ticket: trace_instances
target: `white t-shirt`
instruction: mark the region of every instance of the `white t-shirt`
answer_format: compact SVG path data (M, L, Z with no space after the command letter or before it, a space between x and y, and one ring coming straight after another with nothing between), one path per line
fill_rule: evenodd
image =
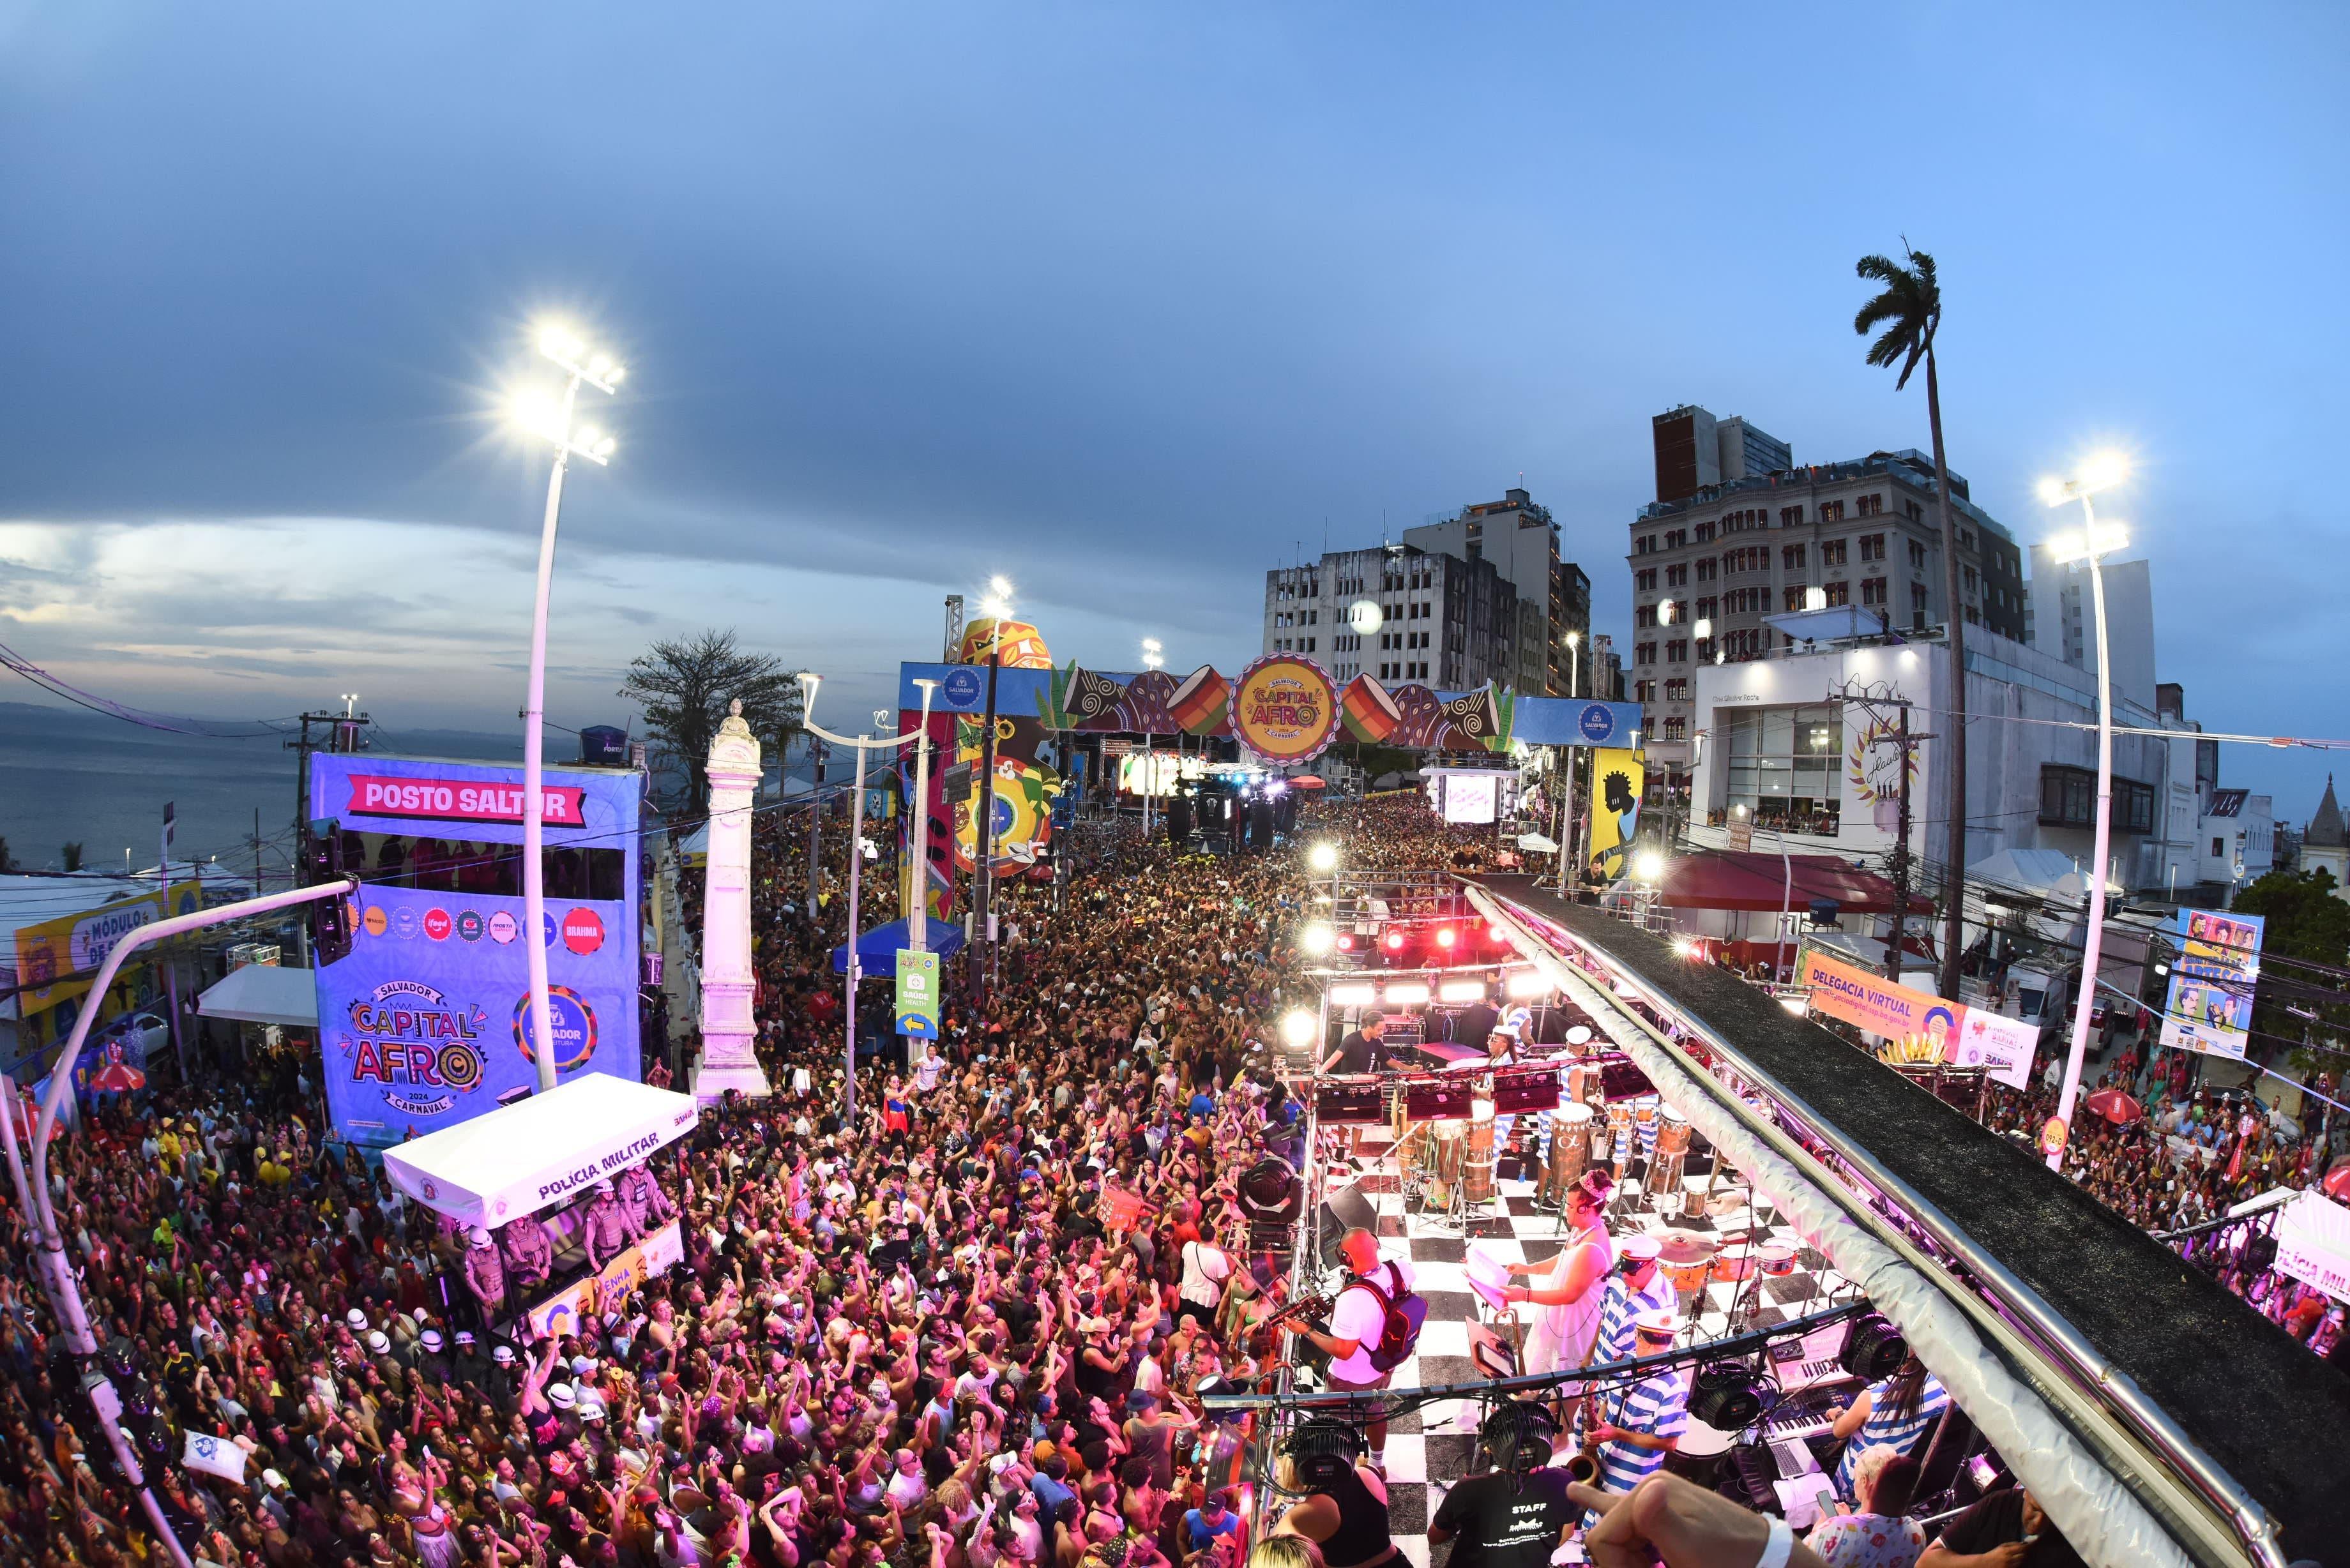
M1378 1346L1385 1329L1385 1310L1373 1292L1350 1284L1341 1293L1333 1310L1330 1334L1335 1339L1357 1341L1354 1355L1332 1360L1329 1376L1353 1384L1368 1384L1384 1375L1371 1364L1370 1354ZM1412 1288L1414 1276L1409 1263L1388 1259L1368 1276L1391 1299Z
M1183 1274L1178 1293L1183 1301L1208 1309L1214 1309L1221 1301L1222 1284L1232 1272L1232 1262L1228 1256L1212 1244L1191 1241L1184 1245L1182 1256Z

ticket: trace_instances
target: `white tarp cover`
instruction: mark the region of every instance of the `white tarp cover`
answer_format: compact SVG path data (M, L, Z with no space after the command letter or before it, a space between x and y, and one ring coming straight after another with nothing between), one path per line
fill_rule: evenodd
M2301 1191L2279 1214L2272 1232L2278 1247L2276 1268L2291 1277L2310 1284L2339 1301L2350 1302L2350 1210L2315 1189Z
M203 1016L265 1024L316 1029L316 971L268 964L244 964L201 993L198 1011Z
M1694 1084L1689 1074L1578 971L1539 945L1519 941L1520 950L1555 981L1647 1075L1663 1101L1683 1114L1755 1188L1773 1198L1783 1217L1905 1334L1912 1348L2056 1521L2074 1550L2095 1568L2190 1568L2190 1559L2117 1480L2085 1451L2038 1395L2016 1377L1955 1303ZM1491 894L1471 886L1471 903L1490 917L1503 913Z
M385 1170L400 1191L454 1220L494 1227L523 1214L575 1198L598 1179L608 1178L690 1132L699 1119L693 1097L597 1073L449 1128L385 1150Z

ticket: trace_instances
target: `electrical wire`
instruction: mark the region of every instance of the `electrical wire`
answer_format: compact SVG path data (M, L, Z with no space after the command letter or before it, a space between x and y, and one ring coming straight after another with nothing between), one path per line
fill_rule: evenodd
M0 666L12 670L37 687L84 709L146 728L169 732L212 739L258 739L288 733L294 720L284 718L222 722L161 714L133 708L69 684L0 642Z

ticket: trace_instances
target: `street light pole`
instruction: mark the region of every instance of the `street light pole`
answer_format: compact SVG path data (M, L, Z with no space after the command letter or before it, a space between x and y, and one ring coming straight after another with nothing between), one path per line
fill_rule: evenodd
M537 1089L542 1093L556 1086L556 1048L552 1025L545 919L543 840L543 730L546 647L560 503L569 457L577 453L601 466L608 462L615 442L591 430L574 431L572 421L577 393L583 382L610 395L626 372L607 356L589 357L585 343L563 327L547 327L539 337L540 353L567 373L559 405L525 404L515 411L521 423L556 448L544 512L537 565L525 722L523 842L525 945Z
M2112 747L2110 656L2101 566L2102 555L2125 546L2126 536L2118 526L2099 527L2094 511L2092 493L2119 482L2123 472L2117 460L2103 460L2080 478L2043 483L2042 498L2053 505L2077 499L2083 507L2085 528L2078 539L2054 542L2050 556L2058 565L2085 558L2089 572L2096 626L2098 723L2098 784L2090 877L2085 879L2086 923L2083 950L2083 968L2064 1071L2054 1116L2062 1129L2062 1140L2045 1151L2049 1168L2061 1170L2080 1082L2100 963L2104 925L2112 784Z
M937 682L921 681L923 702L921 720L916 729L900 734L878 738L862 734L852 739L836 734L813 723L813 710L821 677L803 671L798 678L803 689L803 728L832 743L854 746L856 753L855 796L848 846L849 867L846 972L843 1123L853 1123L856 1107L856 1008L861 971L859 939L864 786L867 751L875 747L889 750L920 740L925 746L918 754L926 776L928 720L931 696Z

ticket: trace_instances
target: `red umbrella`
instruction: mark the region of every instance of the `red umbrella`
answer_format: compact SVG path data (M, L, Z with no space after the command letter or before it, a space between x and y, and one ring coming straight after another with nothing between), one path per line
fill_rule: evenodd
M2088 1096L2087 1104L2090 1110L2116 1126L2127 1126L2138 1120L2143 1115L2143 1106L2121 1088L2106 1088Z
M2324 1179L2323 1187L2327 1196L2350 1204L2350 1158L2345 1158L2335 1164Z

